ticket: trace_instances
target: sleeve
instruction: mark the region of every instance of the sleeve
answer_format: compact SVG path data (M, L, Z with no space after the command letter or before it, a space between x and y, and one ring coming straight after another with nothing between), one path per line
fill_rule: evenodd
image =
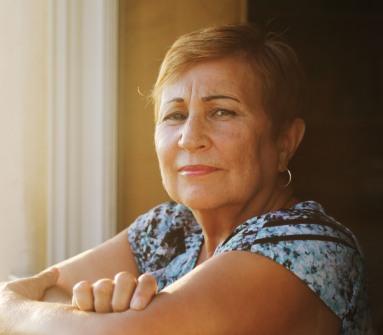
M185 252L186 247L185 242L185 222L195 222L191 219L191 212L181 205L173 202L168 202L154 208L147 213L139 217L128 229L128 239L137 265L140 273L150 273L159 280L162 277L167 265L175 258L179 255Z
M355 312L358 297L361 290L364 273L364 266L362 257L354 238L348 230L336 222L325 221L317 218L306 218L295 220L282 220L263 223L259 226L248 224L237 231L219 247L219 252L234 250L245 250L263 255L275 261L296 275L339 317L343 319L349 314Z
M151 264L153 264L153 258L158 252L158 250L165 236L169 230L172 224L172 208L174 207L172 203L168 202L158 206L152 209L148 212L138 217L134 223L132 223L128 229L128 239L137 265L140 273L144 273L150 271Z

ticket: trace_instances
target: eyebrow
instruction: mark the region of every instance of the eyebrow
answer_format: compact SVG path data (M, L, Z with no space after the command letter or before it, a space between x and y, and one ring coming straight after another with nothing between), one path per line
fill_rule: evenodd
M174 98L169 100L165 103L168 104L169 104L173 102L184 102L184 99L180 98Z
M240 100L236 98L230 96L222 95L214 95L210 96L204 97L202 99L203 102L208 102L212 100L223 99L228 99L233 100L240 103Z
M204 102L208 102L213 100L226 99L232 100L240 103L240 100L236 98L230 96L222 95L212 95L210 96L203 97L200 99ZM177 97L165 102L168 104L174 102L184 102L184 99L182 98Z

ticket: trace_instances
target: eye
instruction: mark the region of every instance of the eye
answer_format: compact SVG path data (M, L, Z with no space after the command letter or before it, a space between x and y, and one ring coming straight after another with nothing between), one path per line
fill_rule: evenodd
M224 109L215 109L213 112L213 116L220 117L231 116L235 116L236 114L236 113L230 110Z
M181 112L173 112L166 115L164 116L162 120L162 122L169 121L182 121L186 119L187 118L185 114Z

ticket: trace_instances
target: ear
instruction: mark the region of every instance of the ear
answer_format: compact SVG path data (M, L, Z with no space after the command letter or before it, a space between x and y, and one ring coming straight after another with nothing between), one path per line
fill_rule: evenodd
M279 171L282 172L285 170L288 165L289 160L293 157L294 154L301 142L303 138L305 131L305 121L297 117L283 132L280 136L279 141L280 145L279 164Z

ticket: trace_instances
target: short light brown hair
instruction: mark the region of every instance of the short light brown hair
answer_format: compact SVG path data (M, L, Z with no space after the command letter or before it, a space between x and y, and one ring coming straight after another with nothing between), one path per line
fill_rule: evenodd
M226 25L214 26L189 33L178 38L167 52L162 63L157 80L152 91L151 97L154 103L156 119L158 115L161 96L164 86L180 77L187 69L197 63L220 58L237 55L245 57L253 67L256 77L260 81L263 106L266 113L272 122L275 135L279 134L283 126L302 114L304 107L304 95L303 73L295 52L278 34L267 31L259 26L248 24L230 24Z

